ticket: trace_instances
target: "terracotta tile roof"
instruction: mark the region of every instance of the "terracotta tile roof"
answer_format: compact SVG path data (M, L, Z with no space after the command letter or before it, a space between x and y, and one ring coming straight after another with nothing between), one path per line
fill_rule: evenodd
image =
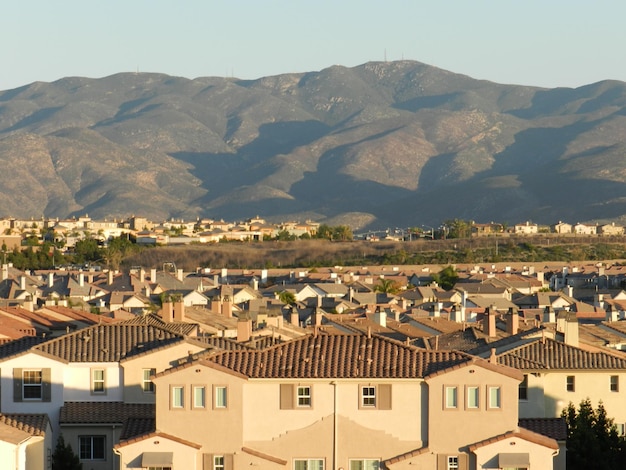
M375 336L369 337L362 335L309 335L298 339L260 351L228 351L211 356L207 361L215 363L236 373L253 378L418 378L469 360L470 356L454 351L425 351L390 340Z
M175 343L183 340L182 335L178 335L164 329L151 326L139 325L117 324L97 325L47 341L33 348L46 354L57 357L68 362L115 362L157 348Z
M135 437L153 432L156 430L156 422L155 418L136 418L132 417L127 419L124 425L120 434L120 440L125 440L130 439Z
M194 333L198 326L196 323L188 322L166 322L157 315L155 314L149 314L145 315L137 315L128 320L124 320L121 324L130 325L148 325L167 330L175 334L184 335L190 335Z
M520 427L517 431L511 431L476 443L469 446L469 450L472 452L484 446L492 444L506 439L515 438L520 438L527 441L550 448L557 450L559 448L558 443L553 439L543 435Z
M151 419L155 419L155 404L149 404L127 403L121 402L65 402L60 411L59 424L109 424L120 423L124 424L129 418Z
M24 432L33 436L44 436L50 420L46 414L0 414L0 424L9 426Z
M416 449L394 457L386 460L383 462L385 465L389 465L393 464L415 457L429 452L431 450L427 447L421 447L423 448Z
M45 341L46 341L46 338L39 336L26 336L16 340L5 343L0 346L0 359L4 359L20 354Z
M136 436L131 438L120 442L114 446L114 449L120 448L122 447L156 437L167 439L196 449L200 449L203 445L182 439L172 435L161 432L152 432L138 436Z
M622 358L615 355L602 352L591 352L548 338L543 338L506 352L498 356L498 363L522 370L541 370L550 369L554 370L587 369L603 370L626 369L626 357Z
M247 447L242 447L242 451L249 454L284 466L288 463L288 461L257 451Z
M519 418L519 426L539 434L549 437L558 441L565 441L567 437L567 425L564 418Z

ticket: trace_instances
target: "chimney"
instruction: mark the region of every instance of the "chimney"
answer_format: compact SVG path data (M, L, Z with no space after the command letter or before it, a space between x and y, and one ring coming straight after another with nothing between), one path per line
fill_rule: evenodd
M213 283L214 287L218 287L220 285L219 280L219 276L216 274L214 274L213 277Z
M290 323L295 326L300 326L299 317L299 313L296 307L295 306L291 306L290 311Z
M509 308L507 316L507 323L506 321L507 329L507 333L510 335L516 335L519 330L519 316L517 308Z
M255 277L253 277L251 281L251 286L255 291L259 289L259 282L257 278Z
M231 297L227 295L223 297L221 304L221 313L224 317L228 317L228 318L232 317L232 302Z
M177 269L176 276L177 277L178 281L183 282L183 269Z
M573 298L573 287L569 285L568 284L565 288L565 291L566 295Z
M348 290L348 298L349 302L353 303L354 291L354 290L352 286L350 286Z
M184 300L180 299L173 303L173 316L174 320L180 322L184 322L185 320L185 309Z
M221 271L221 280L220 278L221 283L227 284L228 282L228 269L226 268L222 268Z
M262 269L261 272L261 282L262 284L266 284L267 283L268 275L268 270L266 269Z
M2 267L2 280L4 280L8 279L8 266L7 264L3 264Z
M556 320L555 314L554 310L550 307L546 306L544 310L542 322L545 323L554 323Z
M79 285L80 287L84 287L85 282L84 281L84 273L80 272L82 273L79 273L78 278Z
M144 268L142 267L139 272L139 279L141 283L144 283L145 281L145 275L146 273Z
M441 311L442 303L438 302L434 302L436 303L433 303L433 317L440 317Z
M239 318L237 322L237 342L245 342L249 341L252 335L252 321L248 315L242 314Z
M313 323L315 326L319 326L322 324L323 312L321 309L316 308L314 311L312 321L313 319Z
M568 312L565 319L564 330L564 343L571 346L578 347L579 343L579 326L577 318L575 312Z
M168 298L163 301L163 303L161 311L161 317L163 321L167 323L171 323L173 320L173 306L171 298Z
M25 309L31 312L35 311L34 310L34 304L32 296L28 295L25 300L22 306Z
M25 290L26 288L26 276L22 275L19 279L20 283L20 288L21 290Z
M210 306L210 310L212 313L221 314L221 306L222 302L221 301L221 297L218 295L211 299Z
M619 319L619 314L618 310L613 308L612 304L607 304L606 309L606 321L613 322L618 321Z
M48 275L48 281L47 279L48 287L50 287L50 288L54 286L54 273L50 272Z
M377 308L374 314L374 322L381 326L381 327L386 328L386 323L387 315L384 309L377 307Z
M145 296L149 298L151 295L151 289L149 285L146 285L144 289L145 295Z
M107 274L107 283L108 285L112 285L113 283L113 277L114 279L113 271L111 270L109 270Z
M489 358L489 362L493 364L498 364L496 352L496 348L491 348L490 356Z
M157 270L154 268L153 267L150 271L150 280L152 283L156 283L157 277Z
M488 337L492 338L496 336L496 310L495 305L487 308L484 315L483 324L483 333L487 335Z

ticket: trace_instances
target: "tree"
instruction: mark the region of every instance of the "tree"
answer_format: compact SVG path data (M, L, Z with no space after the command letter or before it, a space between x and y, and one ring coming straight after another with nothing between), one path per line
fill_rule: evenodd
M603 403L599 402L598 408L594 409L589 398L581 401L578 411L572 402L563 410L562 415L567 425L567 470L614 470L626 468L626 441L624 437L619 435L613 419L607 417Z
M52 455L52 470L82 470L82 463L80 463L79 458L73 451L70 444L65 444L63 435L60 435L57 442L54 452Z
M278 293L278 299L285 304L292 305L296 303L296 298L294 293L290 291L284 290Z
M437 273L432 275L433 280L440 286L445 290L449 290L453 288L459 278L458 274L456 270L453 266L448 266Z
M459 219L454 219L452 220L448 220L444 222L446 238L471 238L471 232L472 222Z
M384 278L380 278L377 283L374 287L374 291L384 293L393 294L397 293L399 289L397 284L394 280Z

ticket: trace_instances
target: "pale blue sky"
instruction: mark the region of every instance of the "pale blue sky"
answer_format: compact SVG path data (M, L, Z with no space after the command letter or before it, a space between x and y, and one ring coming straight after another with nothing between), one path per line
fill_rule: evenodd
M334 64L353 66L369 61L411 59L474 77L499 82L551 87L584 85L605 79L626 80L626 62L623 48L626 43L626 3L622 0L384 0L228 0L5 0L0 7L0 91L38 81L52 81L67 76L101 77L124 71L158 72L192 78L200 76L230 76L252 78L294 72L317 71Z

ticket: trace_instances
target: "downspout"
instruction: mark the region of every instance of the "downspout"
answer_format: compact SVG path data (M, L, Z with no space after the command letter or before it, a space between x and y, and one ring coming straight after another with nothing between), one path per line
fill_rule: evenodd
M332 381L331 384L334 388L334 398L333 421L333 463L332 468L337 470L338 448L338 428L337 405L337 383L334 381Z

